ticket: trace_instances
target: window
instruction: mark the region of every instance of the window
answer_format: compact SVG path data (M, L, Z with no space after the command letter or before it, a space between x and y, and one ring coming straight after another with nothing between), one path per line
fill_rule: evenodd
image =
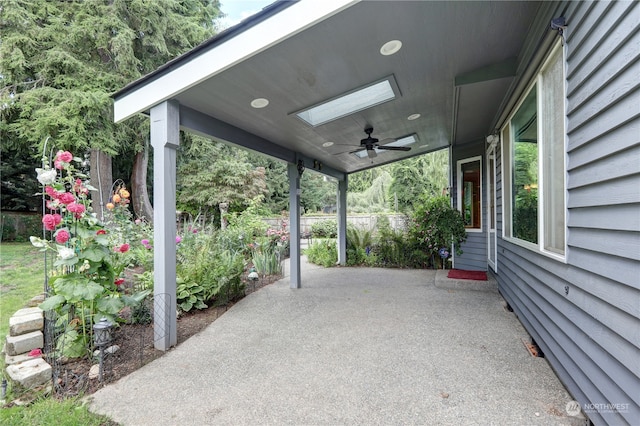
M535 81L527 92L515 111L501 131L505 170L503 177L504 199L504 236L518 241L545 252L564 255L565 247L565 128L564 62L562 48L558 45L554 49L538 74Z
M458 205L463 217L467 230L481 230L482 226L481 217L482 213L481 200L481 156L458 161Z

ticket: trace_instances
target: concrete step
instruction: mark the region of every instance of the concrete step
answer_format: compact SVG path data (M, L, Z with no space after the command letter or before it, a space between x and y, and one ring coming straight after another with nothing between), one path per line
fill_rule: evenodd
M36 358L16 364L10 365L6 368L7 373L11 379L26 388L31 388L45 383L51 380L52 374L52 369L50 365L41 358Z
M35 331L17 336L6 336L5 353L10 356L14 356L27 353L34 349L43 348L44 344L44 339L42 331Z
M35 331L43 330L44 322L43 311L37 307L33 307L31 308L26 308L18 310L9 320L9 336L17 336Z

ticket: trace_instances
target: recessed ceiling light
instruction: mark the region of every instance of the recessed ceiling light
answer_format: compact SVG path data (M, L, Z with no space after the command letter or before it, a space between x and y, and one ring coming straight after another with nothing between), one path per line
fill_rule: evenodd
M330 141L328 141L324 143L321 145L324 147L329 147L334 145L334 142Z
M334 98L298 112L293 113L310 125L314 127L349 115L394 99L401 96L393 75L384 79L346 93Z
M266 107L269 103L269 100L264 98L257 98L251 101L251 105L253 108L257 108L257 109Z
M407 117L407 119L411 121L420 118L421 114L417 113L413 114L412 114Z
M402 46L402 42L399 40L391 40L383 45L380 49L380 53L383 55L388 56L394 54L400 50Z

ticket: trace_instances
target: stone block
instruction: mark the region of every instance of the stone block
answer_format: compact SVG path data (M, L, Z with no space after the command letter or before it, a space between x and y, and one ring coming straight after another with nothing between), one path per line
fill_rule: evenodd
M11 365L20 363L25 361L32 360L38 358L42 358L42 354L35 356L31 356L27 354L21 354L19 355L12 356L8 355L5 355L5 365Z
M38 313L43 316L43 310L38 307L27 307L29 308L24 308L20 309L13 314L12 316L14 316L29 315Z
M52 368L47 362L40 358L26 361L21 363L8 366L6 370L10 378L25 388L29 388L43 384L50 380L52 376Z
M44 319L41 311L38 313L33 313L15 316L15 313L9 320L9 336L17 336L35 331L41 331L44 326Z
M27 304L27 306L32 307L36 307L43 303L45 299L45 295L43 294L39 294L41 295L34 296Z
M6 336L5 353L8 355L13 356L27 353L34 349L41 348L44 346L43 332L39 331L32 332L16 336Z

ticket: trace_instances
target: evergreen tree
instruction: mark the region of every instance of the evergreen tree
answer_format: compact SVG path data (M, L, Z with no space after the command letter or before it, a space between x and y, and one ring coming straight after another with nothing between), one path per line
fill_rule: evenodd
M113 123L111 94L127 84L195 46L215 33L215 20L219 15L219 0L90 0L78 2L35 0L30 1L4 0L0 8L0 131L3 151L11 148L35 154L34 167L39 165L44 140L50 136L57 149L69 150L82 157L82 151L98 150L105 155L128 154L132 156L144 148L148 133L148 120L142 117L134 117L118 125Z

